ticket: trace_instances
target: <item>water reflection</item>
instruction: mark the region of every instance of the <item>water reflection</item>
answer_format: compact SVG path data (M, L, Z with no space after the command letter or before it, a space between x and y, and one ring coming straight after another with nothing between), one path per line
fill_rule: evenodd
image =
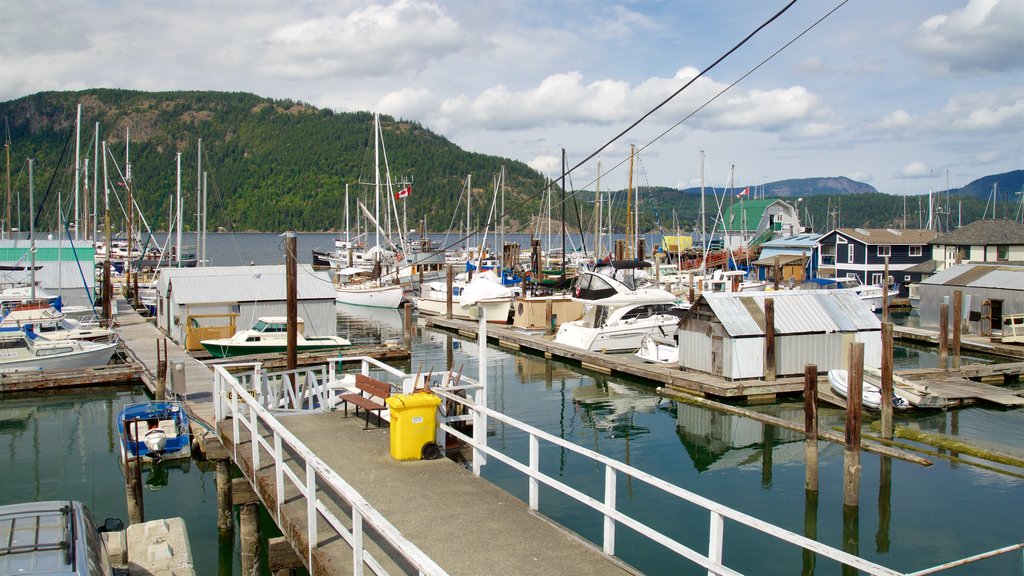
M662 403L662 398L621 383L604 380L576 387L572 391L572 397L583 424L596 430L606 432L610 438L621 437L628 438L651 432L646 424L637 424L635 416L639 413L653 413L658 405Z
M771 469L773 464L803 463L804 457L803 433L774 427L737 415L721 413L680 402L677 408L676 433L689 455L696 470L703 472L755 466L760 466L762 470L762 482L767 488L771 483ZM803 413L802 408L776 407L761 407L766 413L792 421L802 421Z

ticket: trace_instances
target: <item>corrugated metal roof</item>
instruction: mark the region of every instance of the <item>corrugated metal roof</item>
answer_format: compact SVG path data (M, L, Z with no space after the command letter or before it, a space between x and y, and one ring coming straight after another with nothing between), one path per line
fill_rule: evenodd
M994 288L1012 290L1024 290L1024 266L1015 266L984 264L960 264L946 269L926 279L922 280L921 284L984 288Z
M782 334L848 332L880 329L880 321L863 301L853 291L837 290L794 290L788 291L743 293L738 294L718 293L706 293L702 296L730 336L759 336L764 334L764 302L766 298L773 298L775 313L775 334Z
M161 295L166 296L169 288L173 289L175 301L180 304L190 304L224 302L243 302L282 301L286 299L286 275L284 265L254 266L171 268L161 269L158 288ZM327 273L313 270L312 265L302 264L297 267L297 294L299 300L335 299L335 290Z
M764 249L770 248L807 248L808 250L816 247L818 241L825 235L814 233L803 233L775 239L764 243L762 253Z

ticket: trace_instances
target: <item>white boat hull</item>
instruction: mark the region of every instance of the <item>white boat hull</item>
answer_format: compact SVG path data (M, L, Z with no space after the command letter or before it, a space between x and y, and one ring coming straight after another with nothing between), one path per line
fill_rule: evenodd
M866 379L862 383L862 405L866 408L874 410L880 410L882 397L880 388ZM828 378L831 388L835 393L843 398L847 398L848 388L848 371L840 369L833 369L828 372ZM894 393L892 404L894 409L899 410L910 408L910 405L908 401Z
M644 338L650 331L662 328L666 330L675 330L678 325L678 318L666 315L657 315L645 319L594 328L584 326L582 321L562 323L556 335L555 342L561 344L592 351L617 353L622 352L636 352Z
M358 306L384 308L397 308L401 305L404 292L403 286L399 285L373 286L351 285L353 286L343 286L336 288L336 302Z
M479 319L479 308L483 308L487 323L506 324L511 308L510 298L483 299L470 306L464 307L454 301L452 307L452 318L475 321ZM420 314L439 316L445 316L447 312L447 300L420 297L413 300Z
M662 342L648 334L643 339L635 355L639 358L647 362L670 364L674 364L679 362L679 353L678 344Z
M72 351L65 354L57 354L45 356L35 356L16 359L10 358L4 358L4 354L0 351L0 372L47 370L57 370L104 366L110 361L116 349L117 342L109 343L96 343L84 349Z

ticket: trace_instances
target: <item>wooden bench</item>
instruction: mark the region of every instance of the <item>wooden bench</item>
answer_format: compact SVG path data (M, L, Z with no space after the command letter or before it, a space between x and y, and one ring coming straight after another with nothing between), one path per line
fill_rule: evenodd
M340 398L344 404L345 417L347 417L347 409L348 403L352 403L355 407L357 417L361 407L366 413L366 424L364 429L368 428L370 413L376 411L378 428L382 422L381 412L387 408L384 402L391 394L391 386L387 383L358 373L355 377L355 386L360 391L341 395Z

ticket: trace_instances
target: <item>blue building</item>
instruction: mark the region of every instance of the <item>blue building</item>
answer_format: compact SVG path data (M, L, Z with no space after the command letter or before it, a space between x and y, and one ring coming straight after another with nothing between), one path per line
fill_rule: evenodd
M908 296L907 285L921 280L921 273L907 270L932 259L930 242L936 238L936 232L931 230L909 229L905 230L885 229L840 228L827 233L819 241L818 264L818 276L827 278L858 277L863 284L882 285L885 265L888 258L890 281L900 283L900 296Z

